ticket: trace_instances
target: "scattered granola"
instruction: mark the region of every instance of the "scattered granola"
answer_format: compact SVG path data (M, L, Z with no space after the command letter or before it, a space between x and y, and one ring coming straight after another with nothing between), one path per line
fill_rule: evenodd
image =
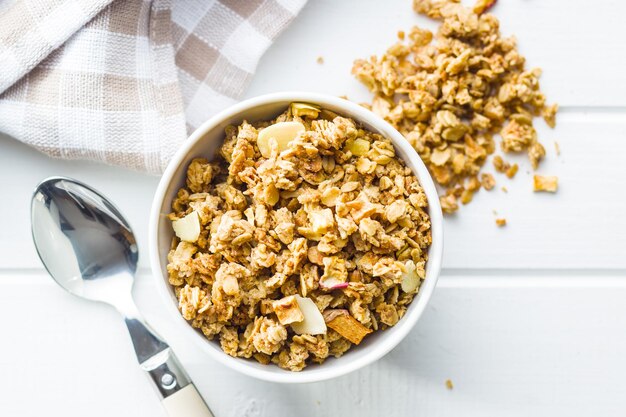
M555 193L558 188L558 177L554 176L550 176L534 175L534 192L548 192Z
M507 222L505 218L497 218L495 221L497 226L502 227L506 226Z
M321 65L324 64L324 58L322 56L318 56L316 60L317 64Z
M507 169L505 173L507 177L512 179L516 174L518 171L518 164L513 164Z
M496 150L493 134L501 134L500 146L503 152L526 152L534 169L545 155L545 150L538 140L533 124L533 117L543 116L549 126L554 127L557 105L546 105L546 99L539 86L540 69L526 70L524 57L518 53L515 37L501 37L498 20L494 16L485 12L494 4L495 0L479 0L473 9L462 6L458 0L413 0L414 11L442 21L436 35L427 30L415 27L405 36L398 34L399 41L379 57L356 61L351 72L375 94L369 107L399 130L418 152L438 184L445 188L445 192L440 198L446 214L458 210L457 198L461 198L463 204L468 203L477 190L469 190L468 184L478 175L488 156ZM511 166L496 155L494 162L497 170L512 178L517 170L516 165ZM487 180L487 185L493 188L492 182Z
M488 173L485 173L481 174L481 184L484 189L488 191L492 190L495 186L495 180L492 174Z
M452 390L454 387L452 381L449 379L448 378L445 382L445 385L448 390Z
M495 155L492 160L493 165L496 171L500 173L505 173L509 170L510 166L509 162L504 161L502 157L499 155Z
M492 8L495 4L497 0L478 0L475 5L473 9L474 13L479 15L483 13Z
M547 124L552 128L554 128L556 124L556 119L555 121L557 110L558 112L558 104L552 104L554 105L544 107L543 112L542 110L542 115Z
M310 363L320 363L330 356L340 356L372 332L393 326L402 318L424 279L431 234L426 196L417 179L397 156L391 142L382 136L363 129L354 121L307 103L294 103L273 121L227 127L225 140L215 161L195 158L187 169L186 186L180 189L172 204L171 220L176 233L168 258L169 281L175 290L182 315L209 339L218 338L222 349L231 356L254 359L263 364L274 363L285 369L298 372Z

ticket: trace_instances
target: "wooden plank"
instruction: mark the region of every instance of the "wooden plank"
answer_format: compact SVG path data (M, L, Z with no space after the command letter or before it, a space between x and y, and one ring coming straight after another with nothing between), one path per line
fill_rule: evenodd
M623 41L626 37L626 25L621 24L625 3L614 0L606 0L591 2L506 0L498 3L492 12L501 20L501 29L504 35L515 35L529 67L543 67L542 85L550 101L555 101L564 106L626 106L626 84L623 77L624 58L618 51L623 51ZM358 4L350 1L316 0L308 3L292 26L288 28L262 59L251 86L246 95L250 97L269 92L284 90L318 91L336 95L348 94L351 99L366 100L368 92L349 74L354 60L381 53L395 41L398 29L408 30L413 26L436 28L435 22L412 12L410 0L385 1L384 6L377 0L359 0ZM315 63L318 56L324 56L324 65ZM463 1L471 5L475 1Z
M559 275L529 277L487 276L444 276L424 316L404 342L382 360L355 373L323 383L300 385L285 385L262 382L238 374L209 359L198 347L182 338L179 330L161 308L161 301L148 275L141 275L136 291L139 306L151 322L171 343L217 416L321 416L354 415L370 416L393 415L466 416L502 415L523 416L586 415L621 416L626 406L623 353L626 348L624 299L626 295L626 281L623 276ZM0 294L4 342L0 347L0 365L8 378L0 378L0 391L13 393L0 397L2 415L38 416L44 409L71 416L109 416L114 415L163 416L153 393L135 363L128 337L117 314L104 306L84 302L62 292L41 272L0 274L3 290ZM444 383L447 378L453 380L454 390L447 390Z

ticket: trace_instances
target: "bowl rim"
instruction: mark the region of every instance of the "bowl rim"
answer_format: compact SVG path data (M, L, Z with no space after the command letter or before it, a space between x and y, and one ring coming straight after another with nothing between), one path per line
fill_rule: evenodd
M181 326L186 337L195 340L197 345L212 358L232 369L252 377L263 380L282 383L294 383L317 382L341 376L373 363L384 356L401 342L414 327L432 296L440 273L443 253L443 217L436 188L431 176L423 162L414 149L395 128L374 113L355 103L338 97L317 93L294 91L285 91L258 96L237 103L211 117L197 128L176 152L170 161L161 177L154 196L150 212L149 227L149 256L153 279L157 281L157 288L166 309ZM413 301L403 318L394 326L394 332L385 335L367 348L370 352L351 361L343 362L338 358L323 369L317 368L315 372L302 371L298 372L267 370L254 368L240 358L235 358L209 346L210 341L203 336L184 319L172 301L162 268L159 254L158 235L160 211L166 192L176 170L185 160L192 147L201 140L206 133L219 126L223 121L239 115L244 119L246 110L279 102L293 102L296 101L308 102L344 110L350 117L373 127L377 131L390 139L395 147L400 148L413 160L414 171L427 197L431 221L432 241L429 252L425 279L420 288L420 298Z

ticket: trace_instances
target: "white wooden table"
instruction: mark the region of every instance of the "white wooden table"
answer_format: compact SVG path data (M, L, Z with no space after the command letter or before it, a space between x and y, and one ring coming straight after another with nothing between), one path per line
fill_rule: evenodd
M557 129L551 130L538 120L539 135L549 153L539 172L559 175L561 186L557 195L532 194L532 177L525 160L515 181L500 180L510 191L480 192L457 217L446 220L444 270L432 302L416 328L398 348L374 365L333 381L307 385L281 385L252 380L219 365L180 337L180 330L163 314L144 254L135 291L142 312L171 343L218 417L233 416L530 416L626 416L626 200L624 196L626 137L626 47L625 2L614 0L576 2L565 0L501 0L494 10L506 35L515 33L529 64L543 67L542 85L549 99L561 103ZM0 185L4 193L0 210L0 416L163 416L160 405L137 365L122 321L112 309L84 302L64 293L47 277L35 253L30 237L29 204L31 190L42 177L66 174L88 182L112 198L128 216L145 250L147 235L147 215L158 178L94 164L51 160L9 138L0 136ZM247 96L288 89L311 90L365 100L368 92L350 76L351 60L382 51L395 39L396 30L417 24L433 27L433 23L412 13L409 0L385 1L311 0L297 20L263 58ZM506 228L495 227L493 209L510 222ZM558 139L563 154L557 158L552 143ZM445 379L453 380L454 390L445 389ZM324 56L324 65L315 63L318 56Z

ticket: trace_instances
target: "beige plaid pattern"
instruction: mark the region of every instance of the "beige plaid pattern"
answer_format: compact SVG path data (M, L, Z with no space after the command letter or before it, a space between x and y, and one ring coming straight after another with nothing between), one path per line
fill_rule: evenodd
M300 11L307 0L0 0L0 130L54 157L72 159L89 159L159 174L188 133L213 114L236 101L243 93L263 52Z

